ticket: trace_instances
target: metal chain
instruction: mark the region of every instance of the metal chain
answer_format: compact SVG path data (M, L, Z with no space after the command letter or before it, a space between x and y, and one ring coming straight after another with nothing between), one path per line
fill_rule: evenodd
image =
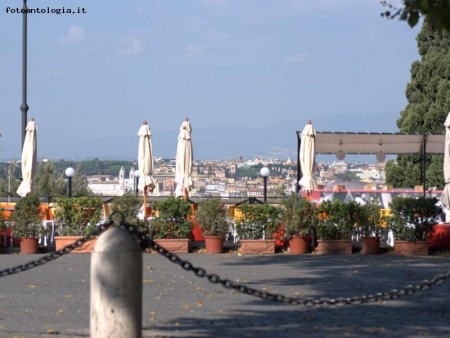
M317 299L311 298L289 297L280 294L276 294L252 288L242 284L234 282L228 279L223 279L219 276L215 274L210 274L202 268L195 267L191 263L168 251L151 240L151 247L160 254L164 256L174 263L179 265L185 270L194 272L195 275L201 278L207 278L208 281L214 284L220 284L225 288L234 290L240 293L250 295L256 297L281 303L286 303L292 305L302 305L306 307L324 307L350 305L360 304L372 302L378 302L391 299L395 299L405 295L411 295L419 291L428 289L433 286L443 284L450 276L450 270L445 274L441 274L434 277L431 281L425 280L415 286L409 285L401 289L396 289L386 292L380 292L373 294L343 298L323 298Z
M77 240L73 243L68 245L63 248L48 255L42 257L36 260L28 262L27 263L3 270L0 271L0 278L6 276L10 275L31 269L38 266L45 264L71 252L73 250L80 247L84 244L92 239L96 236L98 236L110 226L114 223L110 219L100 227L93 230L88 234L84 237Z
M302 305L309 308L314 307L324 307L352 305L383 301L391 299L396 299L403 296L415 294L417 291L426 290L436 285L440 285L450 278L450 270L446 273L435 276L431 281L425 280L414 286L410 284L402 289L393 289L391 291L353 297L327 298L322 298L318 299L312 298L288 297L281 294L272 293L252 288L240 283L236 283L228 279L224 279L216 274L211 274L202 268L196 267L191 263L168 251L153 241L152 233L144 234L139 232L137 228L126 222L123 215L119 213L122 217L119 226L128 230L137 240L142 239L147 246L152 248L158 253L166 257L172 262L181 266L184 270L191 271L198 277L205 278L210 282L214 284L221 284L224 288L234 290L240 293L250 295L256 297L281 303L286 303L292 305ZM112 217L116 212L114 212L110 217L109 221L104 224L101 228L94 230L84 237L58 251L31 262L1 271L0 272L0 277L6 276L33 268L39 266L56 259L64 255L81 246L95 236L100 234L113 224Z

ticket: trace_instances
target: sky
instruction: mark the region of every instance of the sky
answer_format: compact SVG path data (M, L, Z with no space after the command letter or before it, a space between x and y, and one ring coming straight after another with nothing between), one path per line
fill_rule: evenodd
M295 131L302 130L309 118L317 131L349 131L398 132L395 122L406 103L405 88L410 79L410 64L419 59L416 40L421 24L412 29L404 22L382 18L380 14L384 9L379 0L133 0L113 2L102 0L29 0L28 8L83 10L87 13L71 14L33 13L28 15L28 119L34 116L38 130L38 159L106 158L137 159L138 131L145 119L151 128L154 156L175 157L179 129L185 117L190 118L195 159L223 159L263 157L281 158L296 157L297 142ZM6 13L7 8L22 8L21 0L0 0L0 61L2 65L0 86L0 161L21 158L22 113L22 14Z

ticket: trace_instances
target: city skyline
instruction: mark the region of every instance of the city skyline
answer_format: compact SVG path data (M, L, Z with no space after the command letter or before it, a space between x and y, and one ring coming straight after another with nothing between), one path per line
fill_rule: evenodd
M257 156L285 158L296 156L295 131L301 130L308 119L312 119L315 129L323 131L370 131L397 132L395 121L406 104L405 89L410 77L409 70L412 62L419 59L415 39L420 27L412 29L403 23L381 18L382 7L378 1L278 1L193 0L174 5L161 1L132 1L112 5L104 10L105 1L71 1L64 2L65 7L84 7L87 13L74 15L28 14L28 118L35 117L38 128L38 157L43 158L135 158L137 150L137 131L144 120L148 120L153 133L155 156L170 157L175 155L178 129L185 117L189 117L193 127L194 157L198 159L216 158L220 159ZM6 47L0 57L0 61L6 65L0 86L0 109L1 115L0 160L21 158L21 57L22 15L0 12L0 43ZM29 7L61 8L60 0L27 2ZM4 6L17 7L17 1L3 1Z

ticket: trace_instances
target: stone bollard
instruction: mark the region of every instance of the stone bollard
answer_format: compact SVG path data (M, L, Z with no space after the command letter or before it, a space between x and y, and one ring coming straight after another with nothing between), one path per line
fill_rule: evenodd
M112 227L103 233L99 238L91 257L90 305L90 337L101 338L105 337L112 338L141 338L142 334L142 282L143 278L142 265L142 253L136 240L123 228Z

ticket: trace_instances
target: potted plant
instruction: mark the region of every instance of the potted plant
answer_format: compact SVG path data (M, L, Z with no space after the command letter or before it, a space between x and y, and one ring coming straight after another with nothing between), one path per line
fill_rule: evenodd
M123 195L115 197L112 202L111 211L116 214L112 215L112 220L118 224L122 221L123 216L124 221L133 226L141 233L148 233L148 225L143 219L139 219L138 215L139 211L142 206L142 198L137 196L132 192L128 192Z
M352 236L354 229L361 221L362 212L361 211L361 207L357 202L353 201L346 203L336 200L331 201L325 201L321 203L318 209L319 217L318 215L319 221L317 227L317 235L318 241L317 252L323 254L336 254L341 253L352 254Z
M284 232L283 237L289 241L289 247L290 253L297 254L307 253L311 244L311 235L318 221L318 210L316 205L311 201L301 196L293 194L282 202L281 218L284 226Z
M63 197L56 199L56 207L54 213L55 221L59 224L58 235L54 237L56 250L59 250L85 236L94 230L99 222L102 204L100 197L86 196L81 197ZM95 238L76 249L72 250L73 253L91 252L95 246L96 239Z
M221 203L220 199L212 198L198 203L198 208L195 213L195 219L199 222L205 241L206 253L223 253L223 241L229 229L229 223L227 219L227 211Z
M243 204L238 207L243 216L236 220L236 230L239 237L240 247L241 253L275 253L275 241L272 236L275 232L279 230L280 220L280 208L266 204Z
M394 252L401 254L413 254L428 255L428 240L433 234L438 217L442 212L441 208L435 204L439 201L435 198L420 197L416 198L412 197L395 197L390 204L391 211L390 228L392 230L394 238Z
M169 251L179 253L187 253L189 249L189 240L192 228L192 224L188 219L188 217L192 211L190 203L182 199L171 196L162 201L157 201L153 202L153 208L156 212L156 216L151 223L151 229L153 233L153 237L155 242Z
M42 224L43 216L40 211L40 202L37 196L30 195L22 198L19 201L15 206L14 211L11 216L10 219L13 223L12 231L14 236L20 238L20 243L21 253L26 254L33 254L39 252L38 242L38 238L46 232Z
M378 254L380 249L380 237L383 232L387 232L388 229L387 224L387 219L382 212L381 206L379 200L375 199L371 199L361 206L362 216L358 227L359 233L361 239L362 245L361 254Z

